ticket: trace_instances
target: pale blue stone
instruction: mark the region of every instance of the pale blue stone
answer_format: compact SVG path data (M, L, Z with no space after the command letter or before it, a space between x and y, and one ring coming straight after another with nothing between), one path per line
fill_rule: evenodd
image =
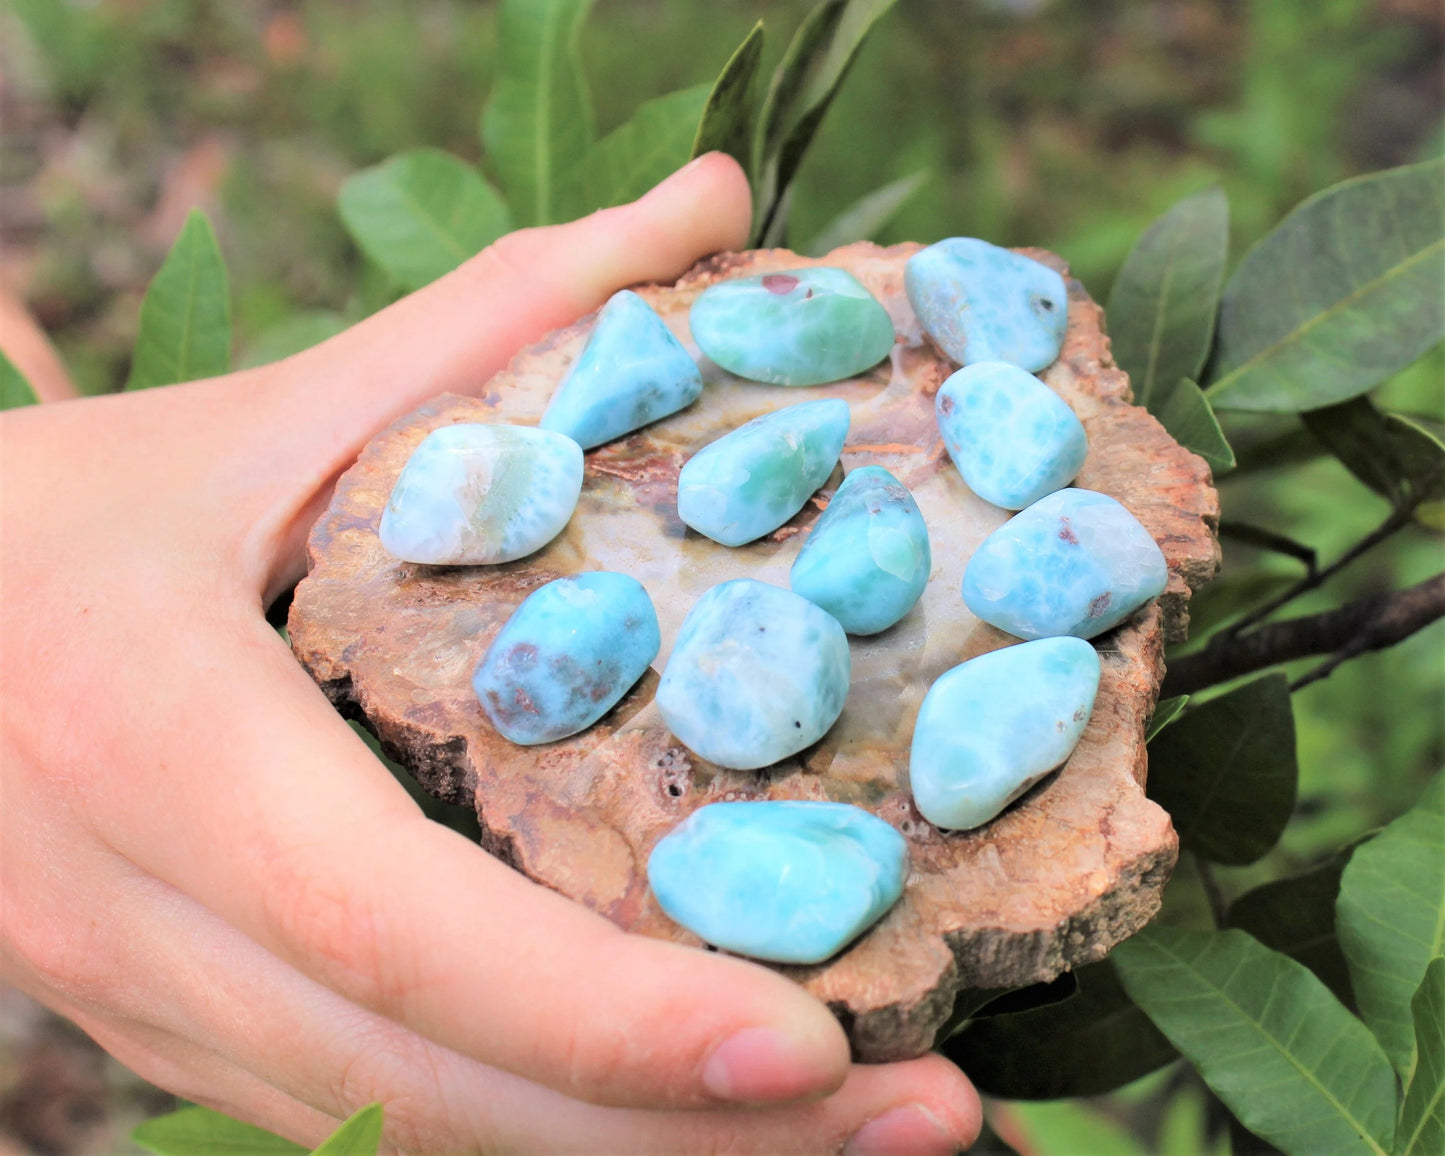
M848 691L851 669L846 633L835 619L796 593L750 579L738 579L712 587L698 601L684 621L657 690L656 702L665 722L680 741L705 760L733 769L754 769L775 763L820 740L841 714Z
M1060 273L1036 261L975 238L949 238L916 253L905 265L905 288L910 301L925 330L952 360L964 366L983 361L1006 361L1030 372L1044 369L1058 357L1067 327L1067 291Z
M854 277L840 268L808 267L721 282L705 290L692 305L688 321L692 335L701 351L723 369L747 379L784 386L809 386L841 380L865 371L888 355L896 338L887 309Z
M922 594L932 567L928 530L912 494L888 470L877 466L863 466L849 473L810 533L792 567L789 580L793 590L834 616L849 634L868 635L887 629L907 614Z
M1090 718L1100 678L1100 661L1092 645L1078 638L1062 637L1026 642L981 655L947 671L929 689L916 720L909 767L910 787L919 811L931 824L947 829L971 829L987 822L1070 756Z
M817 964L836 954L883 916L902 895L908 868L907 842L893 827L858 806L822 801L752 801L715 803L701 807L657 843L648 860L648 881L666 915L716 947L768 961L797 964Z
M703 383L698 366L650 305L633 291L623 290L615 294L602 309L581 355L552 398L539 426L573 437L585 450L611 441L690 405L702 393Z
M489 564L510 561L534 553L563 530L576 507L583 478L583 455L577 443L564 435L531 427L468 423L443 426L426 436L412 453L398 477L379 525L381 545L394 556L409 562L451 565Z
M981 543L966 567L963 583L963 601L977 617L1019 637L1032 639L1060 635L1090 638L1119 624L1165 589L1168 577L1167 563L1151 535L1120 503L1101 493L1071 488L1053 492L1009 520Z
M473 686L482 708L500 733L512 742L529 745L554 741L587 729L611 709L644 674L660 649L659 624L651 599L640 583L623 573L584 572L550 582L527 596L497 635L474 675Z
M996 361L971 364L948 377L936 396L936 413L945 448L968 485L978 496L1004 509L1020 510L1070 482L1082 466L1088 450L1085 429L1066 402L1033 375L1013 365Z
M847 403L839 399L823 399L789 406L752 420L701 449L681 469L678 482L678 511L682 522L723 545L738 546L757 539L786 523L827 479L838 460L851 421Z

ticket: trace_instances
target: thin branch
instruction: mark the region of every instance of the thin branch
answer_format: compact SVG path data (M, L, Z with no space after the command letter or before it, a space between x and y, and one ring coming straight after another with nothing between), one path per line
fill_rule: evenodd
M1212 919L1216 929L1222 929L1226 926L1227 904L1213 870L1212 863L1195 854L1196 869L1210 909Z
M1247 634L1217 634L1201 652L1171 662L1160 694L1166 696L1191 693L1237 677L1310 655L1327 654L1332 657L1296 682L1292 690L1328 675L1338 664L1365 652L1390 647L1445 615L1445 571L1410 588L1364 598L1327 612L1258 626Z

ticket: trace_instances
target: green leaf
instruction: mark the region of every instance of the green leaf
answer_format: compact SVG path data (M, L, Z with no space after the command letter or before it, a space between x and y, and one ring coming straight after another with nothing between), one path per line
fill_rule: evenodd
M1224 864L1242 865L1254 862L1274 846L1293 812L1298 781L1294 724L1287 679L1273 672L1191 709L1157 736L1149 748L1148 794L1169 813L1184 845L1204 858Z
M571 207L559 202L563 177L592 144L594 136L593 112L578 49L579 35L593 0L502 0L499 17L498 75L482 118L482 136L487 159L499 179L518 225L536 225L566 219Z
M1394 1127L1395 1081L1387 1060L1368 1030L1302 965L1267 948L1242 931L1195 932L1155 925L1115 948L1112 956L1126 990L1248 1129L1288 1153L1309 1154L1368 1152L1381 1156L1389 1151Z
M1179 715L1191 696L1187 694L1158 700L1146 732L1146 744L1150 741Z
M435 149L420 149L403 152L374 167L353 174L343 184L337 201L342 221L358 246L406 291L417 290L455 268L511 228L509 214L497 191L467 164L452 155Z
M1147 1156L1145 1150L1121 1125L1099 1111L1082 1104L1058 1102L1054 1103L1015 1103L1002 1106L1000 1131L1007 1131L1007 1140L1032 1156Z
M1184 377L1169 391L1157 408L1156 415L1167 431L1184 447L1203 457L1217 476L1235 468L1236 459L1207 398L1194 381Z
M1209 352L1228 253L1229 204L1223 190L1215 186L1180 201L1148 228L1130 252L1113 285L1105 312L1115 361L1130 376L1136 402L1158 415L1181 379L1197 379Z
M823 256L836 248L859 241L871 239L884 228L922 186L929 174L925 171L920 171L887 184L859 199L829 222L801 251L811 256Z
M1358 396L1405 367L1442 339L1442 320L1445 316L1445 280L1441 267L1445 252L1445 159L1388 170L1343 182L1306 200L1245 256L1225 288L1218 323L1218 345L1207 391L1215 407L1296 413Z
M21 407L36 404L38 399L27 379L6 355L0 350L0 410Z
M1429 965L1411 1004L1418 1049L1415 1065L1407 1080L1396 1135L1396 1156L1436 1156L1445 1150L1445 958L1437 957Z
M345 1121L330 1137L314 1150L313 1156L376 1156L380 1143L383 1126L383 1108L377 1103L360 1109Z
M1432 958L1445 953L1445 856L1442 852L1442 833L1445 829L1445 772L1434 777L1415 807L1389 824L1374 840L1356 850L1343 875L1336 910L1338 932L1362 1015L1401 1075L1407 1072L1414 1047L1410 1001Z
M191 210L182 231L149 286L141 306L139 331L126 390L134 390L206 378L226 373L229 367L231 336L230 299L227 270L211 226L202 212Z
M140 1147L159 1156L215 1156L218 1152L231 1156L294 1156L306 1153L307 1149L255 1126L235 1120L221 1113L199 1106L191 1106L143 1122L132 1130L132 1139Z
M1125 994L1108 961L1083 966L1075 970L1078 993L1063 1002L1021 1012L976 1018L940 1046L939 1051L963 1068L981 1091L992 1096L1030 1100L1102 1094L1116 1089L1174 1060L1178 1053Z
M238 368L252 368L282 360L328 340L346 329L349 323L346 317L333 311L316 310L297 313L280 321L261 332L247 345L238 360Z
M636 199L687 161L709 93L708 85L699 85L640 104L631 119L593 146L566 181L566 200L581 212L624 203Z
M1397 509L1412 510L1445 497L1445 445L1425 427L1403 416L1381 413L1368 398L1362 397L1336 405L1307 412L1300 416L1312 434L1363 483L1386 498Z
M755 84L764 45L764 24L760 20L729 59L713 85L698 124L690 155L696 157L712 151L723 152L733 157L751 175L753 160L754 119L756 107Z

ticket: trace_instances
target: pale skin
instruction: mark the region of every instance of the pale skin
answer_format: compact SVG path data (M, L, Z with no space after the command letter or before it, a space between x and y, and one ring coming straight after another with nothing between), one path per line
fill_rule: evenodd
M945 1153L971 1144L980 1126L979 1100L964 1075L938 1055L891 1065L850 1065L844 1032L826 1009L790 980L749 962L623 933L602 918L524 878L423 814L332 708L264 619L263 608L304 574L303 540L339 474L382 426L442 391L474 392L520 348L635 282L673 279L703 255L744 245L750 217L747 184L734 162L712 154L636 202L568 225L515 232L449 275L321 346L271 367L129 395L44 404L0 417L0 567L0 961L5 979L76 1022L136 1073L181 1095L313 1145L362 1104L384 1103L389 1144L414 1153Z

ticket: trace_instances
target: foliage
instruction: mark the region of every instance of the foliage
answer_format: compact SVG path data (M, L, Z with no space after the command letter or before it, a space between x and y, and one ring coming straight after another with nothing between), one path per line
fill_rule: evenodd
M188 1106L166 1115L146 1121L135 1128L131 1136L142 1148L159 1156L215 1156L218 1152L231 1156L289 1156L306 1153L307 1149L257 1127L200 1106ZM377 1156L384 1122L381 1104L373 1104L359 1110L340 1125L335 1132L312 1151L313 1156Z

